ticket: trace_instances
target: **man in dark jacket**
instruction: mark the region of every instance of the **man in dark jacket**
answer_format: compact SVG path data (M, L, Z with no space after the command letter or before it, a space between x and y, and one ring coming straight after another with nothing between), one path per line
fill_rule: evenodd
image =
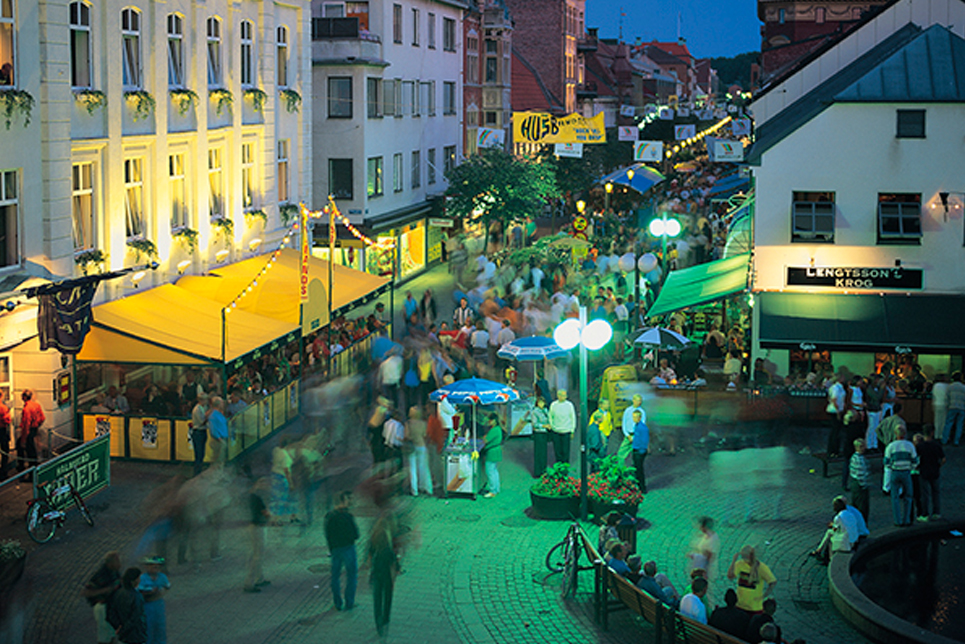
M720 606L715 609L709 619L708 624L724 632L739 638L744 638L750 619L749 613L737 608L738 596L733 588L727 590L724 597L726 606Z
M352 493L345 491L339 494L337 507L325 517L325 534L332 558L331 571L331 586L334 603L337 610L350 610L354 607L358 567L355 543L360 535L354 518L349 509ZM341 571L344 566L347 578L345 592L344 605L341 592Z
M141 573L140 568L132 567L127 569L123 575L121 586L111 597L108 612L108 620L116 630L118 641L124 644L143 644L147 642L147 623L143 596L136 589Z

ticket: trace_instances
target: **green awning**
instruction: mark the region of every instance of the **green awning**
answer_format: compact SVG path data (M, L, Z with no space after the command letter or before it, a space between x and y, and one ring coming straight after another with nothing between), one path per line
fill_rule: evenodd
M663 286L657 299L647 313L647 317L657 316L694 306L712 302L745 290L748 285L750 254L745 253L729 258L705 263L671 272Z
M762 292L754 297L760 309L759 340L763 348L799 348L802 343L813 344L816 348L847 351L878 351L891 353L914 352L959 352L965 349L965 335L954 321L965 319L965 296L938 295L805 293Z

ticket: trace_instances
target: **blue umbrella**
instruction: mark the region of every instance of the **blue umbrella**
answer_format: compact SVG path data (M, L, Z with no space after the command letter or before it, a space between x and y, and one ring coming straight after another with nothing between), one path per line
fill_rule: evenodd
M600 179L599 183L604 185L608 183L613 183L627 186L642 194L654 186L660 183L666 179L664 175L655 169L648 166L642 163L636 163L618 170ZM633 170L633 177L631 182L628 173L629 170Z
M486 405L511 402L520 398L518 392L507 385L479 378L471 378L453 382L430 393L429 397L433 402L438 402L445 398L454 404L471 404L473 409L473 445L476 440L476 417L475 413L477 405Z
M381 361L389 352L396 348L401 351L402 347L385 336L378 336L372 343L371 347L373 360Z
M559 347L552 338L536 336L517 339L501 347L497 354L501 358L519 361L538 361L544 359L553 359L565 357L569 352Z

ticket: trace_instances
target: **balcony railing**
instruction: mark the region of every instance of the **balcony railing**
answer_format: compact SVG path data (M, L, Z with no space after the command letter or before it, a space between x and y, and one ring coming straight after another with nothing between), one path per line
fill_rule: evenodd
M355 17L331 18L321 17L323 18L312 18L312 40L360 38L359 18Z

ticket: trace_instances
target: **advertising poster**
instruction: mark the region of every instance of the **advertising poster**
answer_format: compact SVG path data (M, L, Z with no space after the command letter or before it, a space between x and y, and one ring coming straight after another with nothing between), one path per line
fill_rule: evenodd
M573 144L558 143L554 145L554 154L559 157L578 158L582 158L583 154L583 144L579 143Z
M109 435L111 430L111 421L110 417L102 417L98 416L100 417L96 417L96 422L95 437L99 437Z
M662 160L663 156L663 145L662 141L638 141L634 147L634 160L642 162L658 162Z
M633 142L638 140L639 132L639 128L635 126L618 126L618 141L629 141Z
M675 131L675 139L679 141L688 139L696 136L696 124L690 124L688 125L676 125L674 129Z
M732 121L731 125L732 133L737 138L751 135L751 120L748 118L740 118Z
M142 418L141 435L141 439L143 447L149 449L158 449L158 424L156 418Z

